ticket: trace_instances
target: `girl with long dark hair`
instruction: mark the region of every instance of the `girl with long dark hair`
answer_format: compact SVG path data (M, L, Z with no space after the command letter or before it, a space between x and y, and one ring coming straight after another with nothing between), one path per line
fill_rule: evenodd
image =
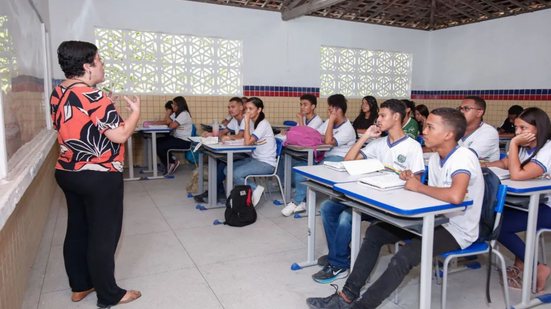
M515 121L515 136L510 143L508 157L498 161L488 163L487 166L494 166L509 169L511 180L527 180L549 175L551 168L551 126L549 117L544 111L536 107L532 107L524 110ZM521 288L524 262L525 243L516 233L526 231L528 213L520 210L505 208L503 216L503 222L498 240L515 255L515 262L513 266L508 267L508 282L510 287ZM546 228L551 228L551 194L546 194L547 201L539 204L537 229ZM543 291L547 280L551 272L551 268L544 264L537 264L537 292Z
M379 110L376 98L372 96L366 96L362 98L362 102L359 114L353 122L352 125L358 134L362 134L372 125L376 122L378 115Z

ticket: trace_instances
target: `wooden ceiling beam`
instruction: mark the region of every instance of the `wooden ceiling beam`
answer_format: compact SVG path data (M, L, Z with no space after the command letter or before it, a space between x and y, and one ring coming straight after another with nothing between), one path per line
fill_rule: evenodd
M454 11L457 13L458 13L465 16L466 17L476 20L478 20L478 18L477 17L467 13L457 8L446 1L439 1L439 4L441 4Z
M389 8L390 8L394 5L399 1L402 1L400 0L395 0L386 5L381 7L374 12L368 16L368 18L372 18L372 17L376 16L382 12L383 12Z
M384 4L384 1L376 0L375 0L371 5L367 6L361 10L359 11L358 15L360 16L372 9L378 7L376 6Z
M325 8L335 5L346 0L315 0L303 4L290 9L284 9L282 12L282 20L286 21L306 15Z

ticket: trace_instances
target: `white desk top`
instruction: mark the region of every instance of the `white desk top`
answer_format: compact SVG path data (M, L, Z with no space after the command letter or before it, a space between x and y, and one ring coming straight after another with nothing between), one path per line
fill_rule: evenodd
M551 180L547 179L537 179L518 181L508 179L502 181L502 184L507 185L507 193L528 194L537 192L540 193L544 193L547 191L551 192Z
M171 129L167 127L168 128L155 128L157 127L151 128L142 127L138 127L134 130L136 131L148 133L149 132L170 132L171 130Z
M402 189L383 191L377 190L361 184L357 182L350 182L348 183L342 183L334 185L334 190L342 193L348 197L371 206L397 215L404 216L420 217L428 213L436 214L449 212L454 209L460 210L472 205L472 200L467 200L462 203L457 205L448 203L423 194Z
M203 147L213 152L248 152L253 150L257 147L253 145L246 146L244 145L227 145L222 143L219 143L215 144L208 144L210 145L203 144Z
M287 145L286 144L285 149L287 149L298 152L307 152L310 150L323 151L327 151L331 150L332 146L333 145L324 144L313 147L302 146L292 145Z
M312 180L328 186L332 186L339 183L353 182L358 180L366 176L365 174L352 176L345 171L337 171L326 166L322 165L313 165L311 166L301 166L293 168L296 172Z

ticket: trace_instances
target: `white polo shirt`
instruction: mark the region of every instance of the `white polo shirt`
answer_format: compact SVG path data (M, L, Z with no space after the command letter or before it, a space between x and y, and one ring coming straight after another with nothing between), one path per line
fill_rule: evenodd
M485 160L491 162L499 160L500 153L499 146L499 136L497 130L493 127L483 122L482 121L478 129L477 129L469 135L462 138L458 141L459 146L464 146L474 151L480 160Z
M414 174L423 173L425 168L422 149L420 144L409 136L405 135L393 143L391 143L388 136L375 139L366 145L360 152L365 159L377 159L386 165L389 165L396 169L401 171L406 170L411 170Z
M347 118L342 124L333 128L333 136L337 143L333 146L331 150L326 153L325 156L339 156L344 158L349 149L353 146L356 140L356 133L352 125ZM317 129L320 134L325 135L326 130L327 126L329 120L327 120Z
M243 122L243 117L240 122L235 118L233 116L226 126L226 127L230 132L231 130L231 134L237 135L240 131L242 129L244 130L244 126L242 127L241 125ZM250 126L250 128L254 127L254 123L251 119Z
M172 133L174 137L184 140L188 140L188 137L190 137L192 132L192 127L193 123L192 119L190 115L187 111L183 111L185 112L181 112L177 117L174 112L170 118L174 121L176 121L179 125Z
M530 161L539 165L543 170L543 175L545 176L550 175L551 165L551 140L548 140L545 145L541 148L535 156L530 159ZM533 153L536 150L525 147L520 147L519 152L519 159L521 163L528 159ZM551 193L545 195L547 199L546 205L551 207Z
M276 143L272 128L267 119L263 119L254 130L251 134L256 138L256 149L252 153L252 158L257 160L271 165L275 167L276 163Z
M250 123L249 129L251 134L253 133L254 129L254 122L251 118ZM245 122L242 120L239 125L239 131L244 131L245 129Z
M314 129L318 129L323 123L323 121L319 115L315 114L313 118L308 121L307 121L305 116L302 117L303 122L305 125L310 127Z
M446 158L440 159L438 153L434 153L429 160L429 175L428 180L429 186L440 187L451 187L453 177L458 174L463 173L470 176L467 192L467 198L473 199L473 205L464 210L459 210L446 215L450 221L442 226L446 229L463 249L467 247L477 240L479 233L479 224L485 185L479 161L475 154L470 149L459 146L450 152Z

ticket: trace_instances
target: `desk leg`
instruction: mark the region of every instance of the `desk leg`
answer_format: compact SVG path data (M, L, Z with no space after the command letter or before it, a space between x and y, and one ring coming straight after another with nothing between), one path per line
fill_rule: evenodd
M291 201L292 179L291 180L292 174L292 157L286 153L285 152L284 169L284 193L286 201L289 202ZM284 207L287 205L283 205Z
M202 194L204 191L204 173L204 167L203 156L203 152L199 151L198 154L198 192L199 190L198 194Z
M217 199L217 159L211 156L208 156L208 207L206 208L212 208L216 207Z
M358 210L357 210L353 208L352 210L352 214L351 243L351 271L355 264L355 261L359 252L360 245L361 245L360 241L361 237L360 235L361 231L360 226L361 228L361 215Z
M317 265L317 261L315 258L315 245L316 223L316 193L309 187L307 187L307 200L308 226L308 235L307 260L303 262L298 263L294 263L291 267L292 270L298 270L302 268Z
M129 171L129 177L123 180L131 181L132 180L139 180L139 178L135 178L134 175L133 153L133 149L132 136L130 136L127 141L127 147L126 151L128 156L128 164L127 164Z
M314 150L312 149L308 149L308 159L307 157L308 162L308 166L310 166L314 164L314 159L313 154Z
M233 188L233 152L228 152L227 155L227 164L226 183L226 196L229 197L230 193Z
M151 150L152 154L153 174L153 177L157 177L158 176L157 163L157 155L156 151L157 149L156 132L153 131L152 134L152 146Z
M431 284L432 260L434 228L434 214L428 214L423 217L422 238L422 243L420 283L420 301L419 308L430 309L431 305Z
M521 306L525 306L529 304L531 296L531 287L532 281L533 267L535 267L533 258L535 250L536 240L535 238L537 222L539 202L539 194L535 194L530 196L529 208L527 226L526 235L525 254L524 269L522 287L522 297Z

